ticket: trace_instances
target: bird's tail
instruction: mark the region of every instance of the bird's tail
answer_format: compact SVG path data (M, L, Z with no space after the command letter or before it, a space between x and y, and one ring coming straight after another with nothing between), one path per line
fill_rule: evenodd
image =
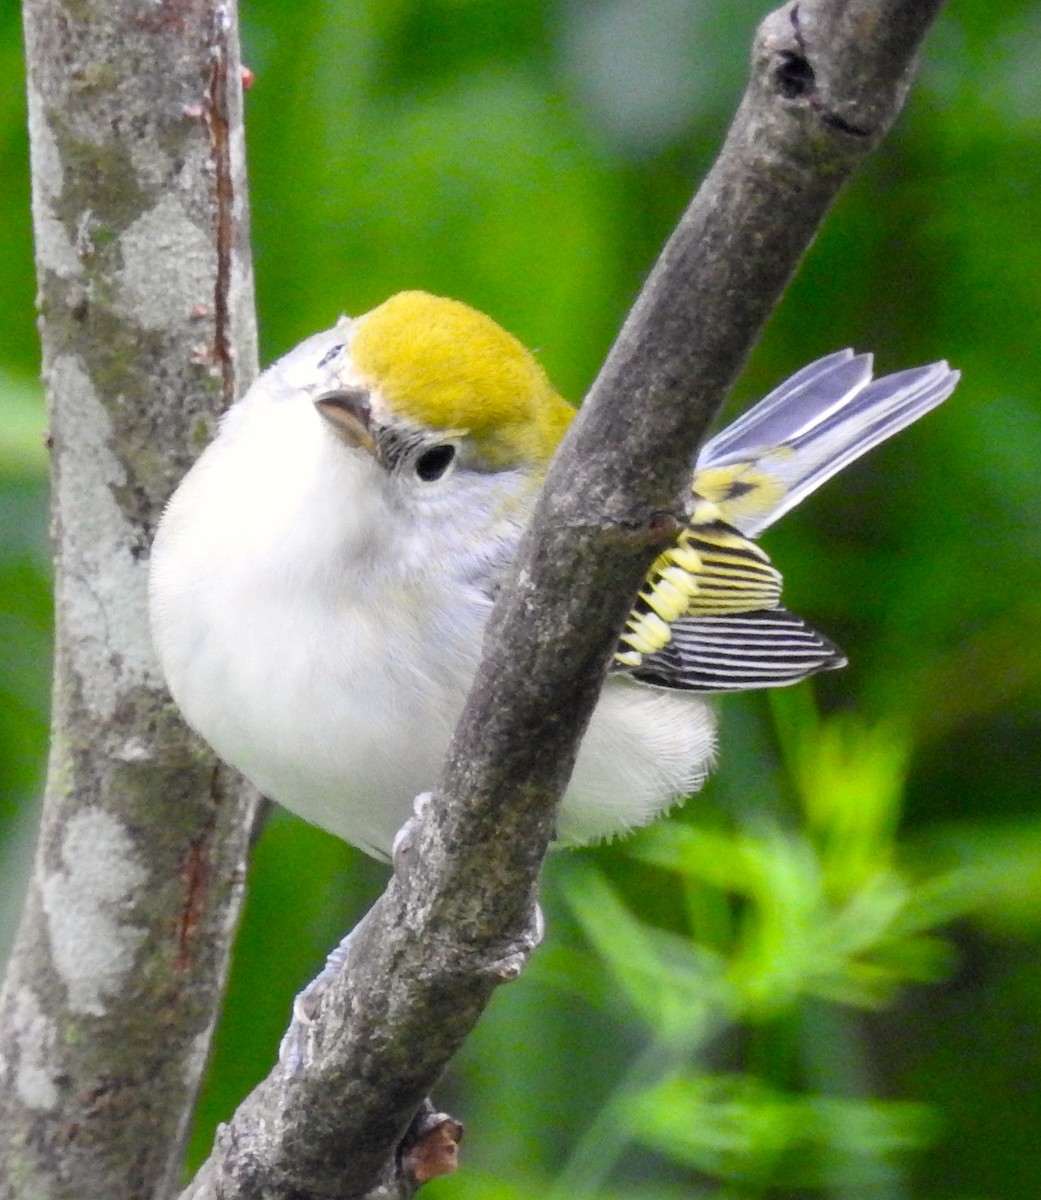
M697 461L693 488L698 495L716 504L725 520L746 535L756 536L847 464L924 415L952 393L961 375L942 361L872 380L872 356L847 349L827 356L804 367L704 446Z

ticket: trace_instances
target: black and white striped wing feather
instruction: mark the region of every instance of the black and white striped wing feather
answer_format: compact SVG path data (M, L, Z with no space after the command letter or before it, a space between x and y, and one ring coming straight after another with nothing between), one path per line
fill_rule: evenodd
M662 687L713 693L760 689L794 684L819 671L843 667L847 662L841 651L799 617L782 607L746 613L699 617L682 617L671 625L671 640L660 650L645 657L641 666L630 671L633 678Z
M615 670L625 670L634 679L664 687L705 692L738 691L790 685L816 672L845 665L845 659L835 646L780 604L782 578L762 549L720 518L718 506L697 496L686 530L654 563L632 609L615 658Z

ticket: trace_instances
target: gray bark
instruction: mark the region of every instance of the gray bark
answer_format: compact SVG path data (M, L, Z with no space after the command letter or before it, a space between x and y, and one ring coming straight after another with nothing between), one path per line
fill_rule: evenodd
M309 1069L291 1074L279 1067L242 1103L186 1197L404 1197L416 1189L412 1158L395 1152L413 1114L479 1016L496 986L519 972L533 940L532 904L556 809L625 615L649 562L674 531L691 458L751 345L841 186L894 121L911 79L914 55L942 0L808 0L781 8L764 21L755 40L751 80L719 159L661 256L550 472L537 514L491 622L483 661L428 814L417 831L409 861L353 935L346 966L328 989L309 1039Z
M170 704L152 657L145 603L148 546L165 500L211 432L216 415L256 374L255 336L241 120L241 81L233 5L200 0L169 5L126 0L25 0L33 199L44 375L48 391L53 462L52 534L56 561L56 658L53 693L53 733L42 826L32 880L0 1000L0 1197L139 1198L168 1195L178 1182L185 1139L221 997L232 933L241 904L254 795L186 731Z

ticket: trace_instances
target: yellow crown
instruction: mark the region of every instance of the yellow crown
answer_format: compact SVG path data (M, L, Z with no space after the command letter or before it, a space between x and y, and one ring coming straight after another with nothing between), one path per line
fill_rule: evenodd
M350 351L356 365L379 391L393 415L428 428L462 432L471 438L480 458L493 468L548 463L575 412L554 390L540 364L525 347L488 317L465 304L419 291L401 292L357 320Z

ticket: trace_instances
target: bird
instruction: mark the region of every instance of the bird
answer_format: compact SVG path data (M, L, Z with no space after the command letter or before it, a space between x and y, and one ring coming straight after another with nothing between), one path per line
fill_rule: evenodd
M222 418L214 439L180 483L163 513L151 551L149 601L154 646L167 687L189 725L268 797L373 856L385 860L417 797L432 788L477 667L486 621L531 515L551 459L576 411L554 388L536 357L491 318L459 301L407 290L302 342L268 368ZM556 839L567 846L613 839L653 820L702 786L716 756L714 694L789 685L847 662L836 646L781 603L782 577L755 538L837 471L942 403L960 377L943 361L874 379L872 357L846 349L806 365L704 446L693 463L682 528L648 571L619 640L557 816Z

